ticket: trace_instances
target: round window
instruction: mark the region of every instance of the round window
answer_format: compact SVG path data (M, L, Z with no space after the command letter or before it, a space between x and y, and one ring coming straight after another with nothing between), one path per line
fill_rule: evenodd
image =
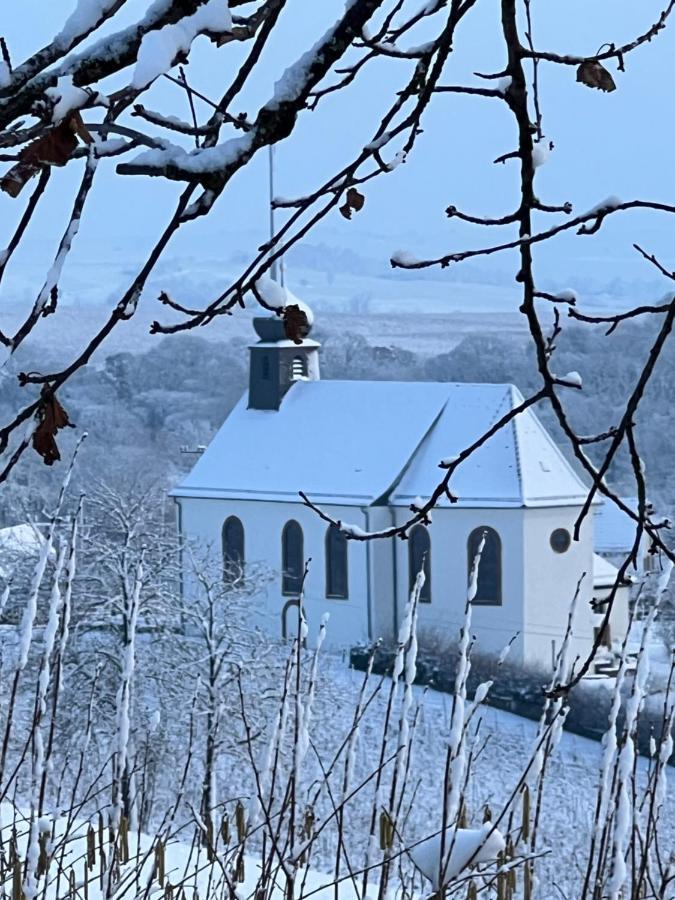
M550 539L550 543L553 550L558 553L564 553L569 549L571 542L570 532L563 528L557 528L551 534Z

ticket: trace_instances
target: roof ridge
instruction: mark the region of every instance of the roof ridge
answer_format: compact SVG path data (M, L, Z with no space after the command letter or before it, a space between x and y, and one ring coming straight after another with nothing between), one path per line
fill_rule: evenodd
M567 472L586 494L587 487L547 428L541 421L533 407L529 407L513 419L514 430L518 443L519 453L523 436L519 435L518 427L525 427L528 419L539 435L546 443ZM527 495L525 491L525 477L523 473L523 503L527 506Z
M388 502L393 492L399 484L415 458L419 450L433 431L444 412L448 403L447 398L425 431L399 472L390 485L371 505L381 505L386 501Z
M525 473L522 465L520 437L516 423L520 413L511 420L510 425L512 431L514 444L514 450L516 462L516 469L521 499L524 506L526 497L525 488ZM513 384L509 385L507 393L510 398L510 408L513 409L516 399L516 389Z
M513 388L517 390L517 387L510 382L473 382L451 381L425 380L368 379L344 378L324 378L310 383L314 385L342 384L395 385L428 386L432 385L445 388L455 387L464 388Z

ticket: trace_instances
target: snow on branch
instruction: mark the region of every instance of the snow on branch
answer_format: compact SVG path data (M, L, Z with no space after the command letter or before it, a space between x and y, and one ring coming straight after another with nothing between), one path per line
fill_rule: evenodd
M5 68L4 76L0 75L0 95L11 90L15 91L39 73L67 54L108 19L112 17L124 4L127 0L78 0L76 8L67 19L62 29L54 38L52 43L12 70L5 60L0 66Z
M86 106L96 105L109 106L109 101L102 94L73 86L72 76L61 76L58 80L56 86L47 89L44 94L53 104L51 119L53 124L57 125L66 119L72 112L80 110Z
M0 92L0 129L10 124L17 116L26 115L49 87L55 86L59 78L69 75L77 87L87 87L136 63L140 45L145 35L166 25L175 23L191 12L196 12L205 0L154 0L144 15L133 24L97 40L80 53L65 55L64 47L67 42L55 42L36 55L22 67L15 69L6 88ZM81 22L90 13L101 7L102 0L83 0ZM125 0L110 5L106 4L106 10L112 14ZM67 38L73 36L73 29L65 29ZM90 32L95 35L103 19ZM71 49L80 41L72 42Z
M362 0L348 6L344 14L314 47L302 55L294 65L290 66L276 83L274 95L260 110L249 133L216 146L187 152L181 148L172 147L164 151L148 151L130 162L118 165L119 174L161 176L174 180L191 180L196 176L204 182L209 180L204 176L216 176L216 182L221 186L262 147L274 143L288 136L301 109L305 106L311 91L344 53L383 0Z
M232 28L231 12L221 0L208 0L191 15L187 16L175 23L166 25L159 29L147 32L142 38L130 85L135 91L145 88L160 75L165 73L174 65L175 61L189 53L192 43L198 35L208 33L221 36Z

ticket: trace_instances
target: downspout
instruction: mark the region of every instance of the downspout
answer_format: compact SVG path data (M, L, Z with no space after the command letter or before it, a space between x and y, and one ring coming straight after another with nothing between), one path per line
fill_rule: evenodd
M396 538L391 538L392 554L392 573L393 595L394 599L393 606L393 638L397 638L399 629L398 614L398 578L397 555L397 547ZM389 507L392 528L396 526L395 508L392 506Z
M184 572L183 537L182 506L179 497L173 497L176 508L176 523L179 540L178 557L179 555L179 589L181 602L181 606L183 606L185 599Z
M372 599L371 584L372 574L370 540L365 542L366 548L366 558L367 576L366 580L367 594L367 623L368 639L371 643L374 639L373 634ZM365 523L365 531L370 531L369 511L367 507L362 507Z
M409 457L406 463L388 489L373 504L378 507L387 505L389 509L392 528L396 527L395 507L390 502L391 495L407 471L419 448L423 445L441 417L447 405L447 401L441 407L419 442ZM397 547L396 540L392 537L392 582L394 598L393 607L393 638L397 638L399 625Z

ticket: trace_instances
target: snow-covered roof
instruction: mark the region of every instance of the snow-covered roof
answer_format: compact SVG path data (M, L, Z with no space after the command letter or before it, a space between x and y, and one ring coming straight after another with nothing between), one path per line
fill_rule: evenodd
M472 443L508 410L523 401L519 392L512 385L344 381L327 380L295 383L277 411L248 409L246 396L239 402L198 462L172 494L179 497L210 497L297 501L300 489L317 502L360 506L386 502L407 506L415 498L429 496L443 473L437 465ZM496 434L457 469L450 484L461 506L504 507L574 505L582 503L587 491L533 412L528 409Z
M612 501L606 500L596 508L594 520L594 544L596 552L610 554L626 554L630 552L634 544L636 533L636 523ZM638 500L634 497L622 497L622 502L632 510L637 511L638 507Z
M297 343L289 339L283 339L285 340L273 341L257 341L251 345L257 347L278 348L297 349L298 345ZM320 343L308 338L304 338L302 342L303 348L316 348L320 347Z
M480 448L453 473L450 488L465 506L534 506L573 505L584 501L587 490L531 409L517 416ZM447 398L442 414L415 455L392 495L392 503L409 505L416 497L429 497L439 479L438 461L456 455L482 435L500 418L523 401L522 394L512 385L446 384ZM440 505L450 505L445 498Z
M282 309L288 306L296 305L303 311L307 317L308 323L311 327L314 323L314 315L312 310L307 303L301 300L286 286L280 284L269 276L263 275L256 283L255 288L269 306L278 309ZM270 314L275 317L274 313Z
M609 588L613 587L616 581L618 573L618 568L616 567L607 560L596 553L593 554L593 584L594 588ZM623 580L625 584L630 583L626 580Z

